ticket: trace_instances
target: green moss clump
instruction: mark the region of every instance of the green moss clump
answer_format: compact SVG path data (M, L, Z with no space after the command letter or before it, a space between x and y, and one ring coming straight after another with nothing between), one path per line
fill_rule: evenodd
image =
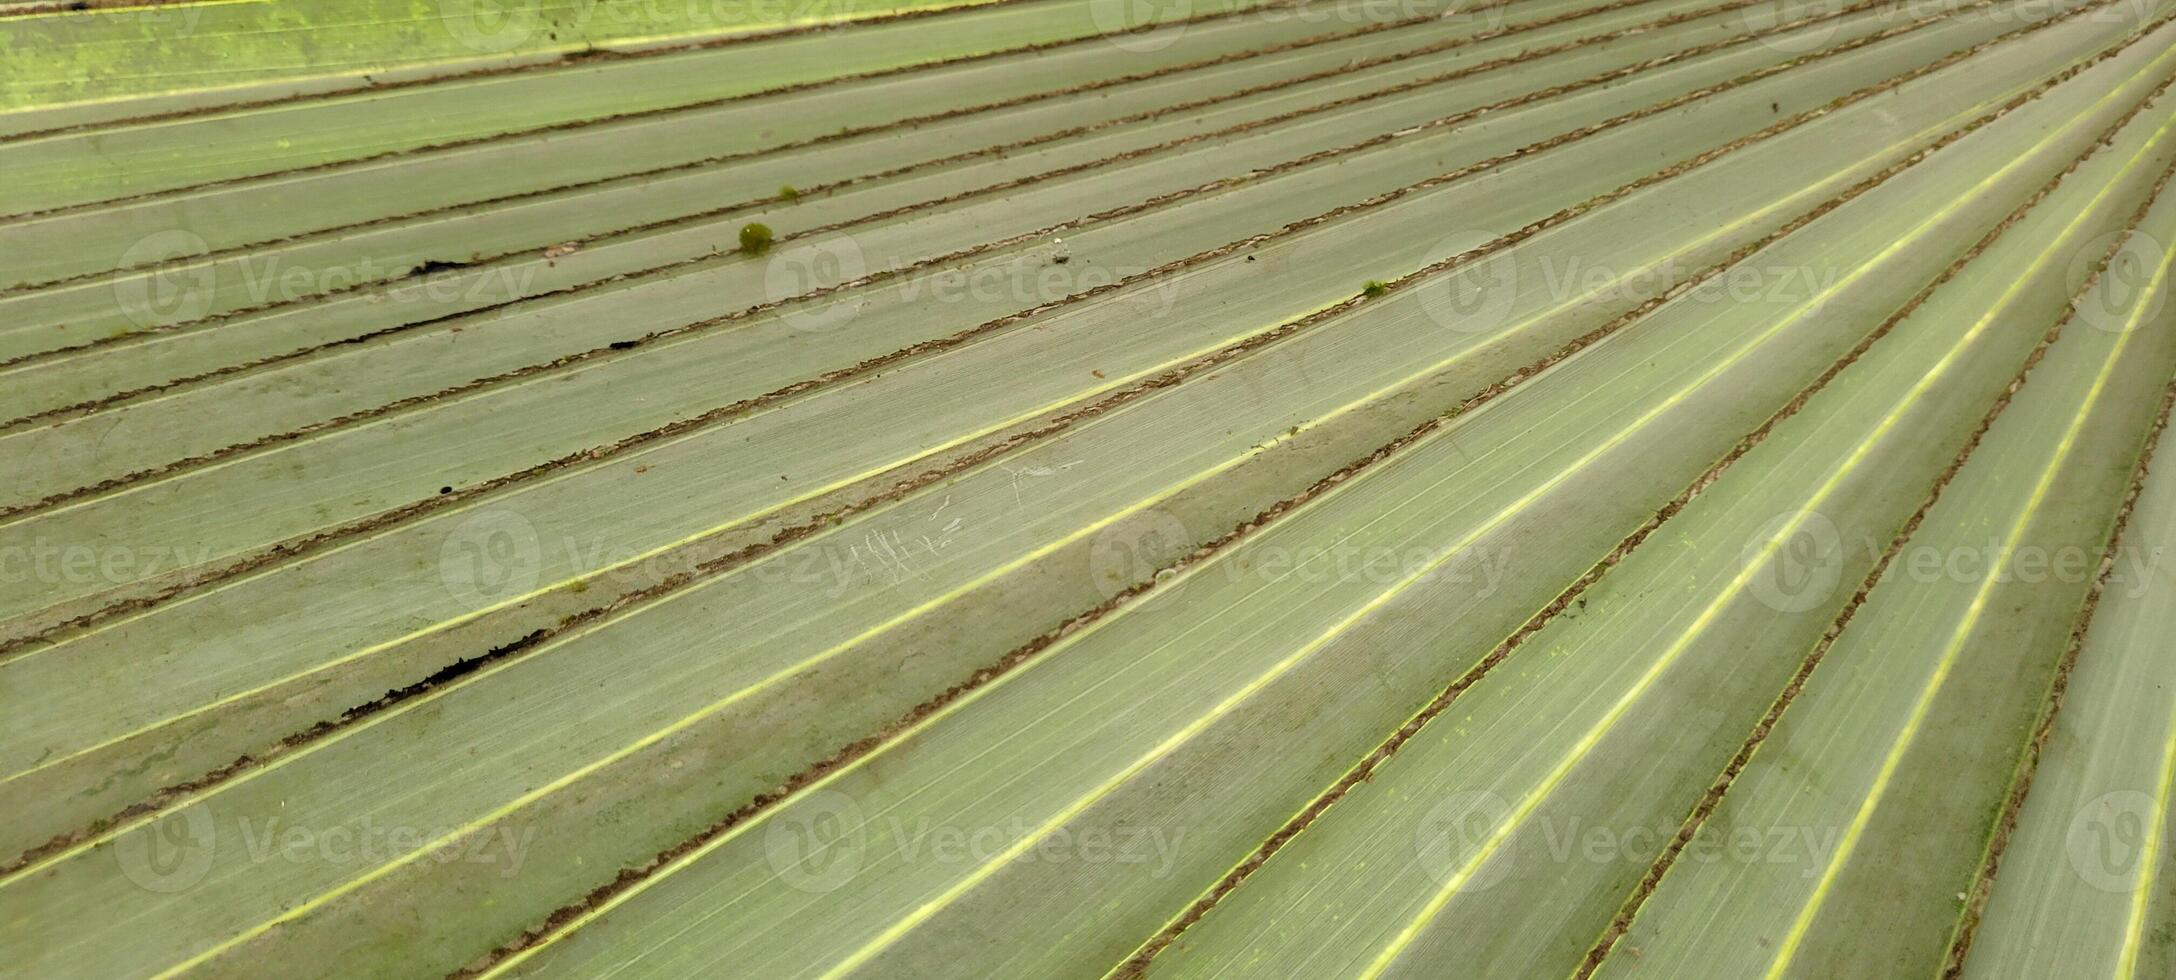
M750 255L757 255L769 250L775 239L774 233L768 226L761 223L749 223L740 229L738 237L740 251Z
M790 202L798 200L801 195L799 191L791 185L782 185L778 195L781 200Z
M1381 281L1371 280L1365 283L1361 293L1366 297L1375 298L1387 294L1388 290L1387 284Z

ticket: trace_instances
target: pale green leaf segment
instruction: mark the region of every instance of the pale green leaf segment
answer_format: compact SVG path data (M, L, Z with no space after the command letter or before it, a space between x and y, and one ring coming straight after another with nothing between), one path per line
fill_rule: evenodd
M2142 978L2166 975L2172 964L2166 940L2171 927L2169 821L2171 759L2176 757L2176 683L2166 651L2176 590L2166 558L2176 551L2176 480L2164 449L2156 453L2063 700L2063 705L1996 878L1986 913L1965 965L1965 977L2073 976Z
M2073 295L2110 241L2174 242L2176 26L2129 2L1766 11L1740 0L1521 0L1463 11L1341 3L1327 22L1235 6L1020 0L828 32L548 65L367 90L345 77L210 80L161 48L162 84L249 86L99 102L147 83L98 68L128 31L17 59L19 43L65 18L0 18L0 96L21 72L77 58L76 105L0 113L0 214L0 241L1 451L0 566L0 975L720 975L1082 975L1134 962L1159 975L1565 975L1607 936L1602 972L1746 976L1924 975L1952 953L2090 596L2099 610L1967 964L1975 974L2166 973L2176 722L2154 653L2166 573L2091 587L2176 361L2160 253ZM12 573L57 549L149 561L130 573ZM2156 480L2118 542L2161 542L2176 502ZM253 4L176 4L165 12L233 31ZM1664 847L1711 786L1726 793L1682 854ZM770 255L732 254L753 219L780 235ZM395 279L449 261L460 289ZM130 305L181 283L176 316ZM343 57L374 59L365 15ZM1189 21L1116 40L1144 17Z
M597 874L584 868L615 867L661 849L692 829L689 814L653 823L616 805L614 793L568 790L633 779L655 794L678 761L714 780L719 737L760 737L768 752L779 752L778 725L764 721L797 715L823 688L869 692L871 670L906 704L918 699L885 652L956 656L969 663L998 652L977 647L950 651L959 636L974 635L979 642L1004 643L1007 618L998 591L971 596L938 579L919 605L902 610L895 602L916 596L885 576L852 605L840 607L837 596L774 588L780 564L722 581L716 590L646 611L639 630L600 628L477 679L480 683L451 689L240 778L158 823L134 825L124 833L140 840L175 824L208 820L222 839L217 867L182 903L146 897L116 876L104 853L121 842L68 853L36 867L16 885L0 885L0 900L30 919L71 914L69 908L138 904L157 909L172 944L198 943L205 934L233 936L233 940L208 949L199 944L198 957L228 956L222 964L263 960L268 948L310 949L342 924L352 926L372 913L367 897L406 887L405 908L435 901L434 894L451 903L417 927L457 935L512 928L537 919L546 909L525 907L503 894L488 908L466 900L461 877L478 869L422 859L428 852L416 851L387 866L252 862L249 837L276 816L287 826L374 825L445 827L472 836L489 828L536 829L552 847L594 848L597 860L557 868L572 882ZM1627 245L1615 221L1600 220L1606 212L1646 230L1674 220L1678 237L1638 236L1649 257L1638 262L1641 269L1680 253L1713 261L1731 241L1747 241L1748 229L1830 196L1853 174L1866 174L1865 150L1825 136L1826 128L1858 125L1867 109L1846 109L1818 128L1698 171L1630 198L1588 220L1564 226L1561 235L1586 234L1588 245L1566 238L1562 255L1607 252ZM1461 363L1455 360L1415 373L1477 339L1437 326L1427 330L1429 293L1421 292L1397 306L1366 307L1345 332L1401 309L1405 312L1376 343L1353 340L1304 359L1305 348L1271 348L1289 356L1282 366L1262 368L1266 377L1235 370L1226 384L1196 389L1201 397L1235 398L1234 407L1261 400L1267 391L1300 392L1306 388L1272 383L1294 370L1329 371L1315 402L1294 404L1291 420L1325 417L1349 426L1343 419L1391 392L1415 386ZM1681 431L1658 425L1644 426L1635 434L1655 440L1693 439L1700 448L1675 469L1643 476L1652 488L1642 500L1626 495L1612 501L1620 516L1596 526L1558 575L1519 580L1528 593L1519 604L1495 611L1503 630L1606 547L1693 475L1694 471L1847 347L1856 335L1846 332L1823 335L1818 351L1790 348L1769 356L1784 357L1800 381L1775 380L1764 386L1768 408L1748 403L1735 406L1709 424ZM1138 448L1146 443L1121 427L1130 423L1196 434L1198 414L1151 415L1146 408L1109 417L1114 437L1107 442L1094 441L1095 429L1084 430L1084 440L1017 469L997 468L918 500L919 511L895 510L900 524L923 529L1021 507L1039 476L1076 470L1091 449L1101 454L1093 464L1112 467L1115 493L1129 488L1116 477L1129 474L1168 480L1188 473L1183 467L1143 472ZM434 744L464 745L460 752L473 759L498 758L515 767L490 776L471 770L458 775L459 784L441 792L416 784L409 793L377 801L403 810L357 809L358 797L345 788L372 782L376 766L402 763ZM1910 101L1917 109L1888 123L1902 141L1884 154L1894 155L1931 138L1961 119L1959 110L1984 105L1982 92ZM1564 432L1543 442L1565 446L1559 466L1597 451L1592 439L1608 436L1596 426L1617 422L1618 405L1589 397L1581 415L1557 418ZM1545 263L1535 263L1525 279L1534 294L1521 293L1523 331L1540 329L1549 310L1574 313L1593 299L1550 294ZM718 635L720 614L746 617L746 627L729 627L763 657L722 674L709 639ZM687 789L727 806L786 774L774 768L790 754L763 761L726 791L700 784ZM146 959L162 955L138 922L135 942L98 946L94 941L53 952L69 956L102 955ZM1074 545L1069 562L1044 564L1050 575L1079 576L1081 540L1099 528L1056 521L1082 512L1059 510L1048 527L1067 529ZM841 710L868 714L839 718L841 734L862 730L904 705L876 703ZM1564 485L1565 478L1519 469L1508 472L1467 476L1478 489L1507 477ZM2049 51L2020 45L1999 49L2010 57L2051 58L2058 66L2091 48ZM1709 211L1684 207L1687 200L1720 207L1736 196L1728 211L1743 214L1748 227L1716 226ZM1497 441L1522 438L1523 427L1555 414L1545 407L1493 430ZM858 673L805 675L810 668L833 670L838 654L852 651L870 656ZM1204 493L1198 505L1227 524L1248 509ZM1840 169L1834 176L1800 190L1808 168L1825 151ZM1230 439L1224 454L1275 439L1278 429L1262 427ZM257 651L256 657L235 657L228 668L166 673L165 677L214 676L252 664L270 651ZM12 662L31 667L80 663L76 658L54 656L61 646ZM1681 381L1715 365L1698 360L1671 363L1669 380ZM1627 435L1604 453L1625 466L1640 457ZM957 678L961 662L930 663L929 684ZM1120 953L1140 935L1115 932L1101 939L1104 953ZM795 604L769 612L746 604L766 592ZM1745 340L1712 326L1708 343L1722 342L1725 357ZM2116 32L2080 30L2073 44L2103 44ZM1148 929L1169 912L1167 907L1144 907L1139 925ZM1249 467L1249 480L1290 480L1290 475ZM868 542L849 526L847 562ZM748 627L777 630L778 642L768 645L747 632ZM669 722L691 707L704 710L647 735L643 726ZM538 886L533 868L523 880L539 896L566 892ZM874 615L858 620L839 617L839 608L867 608ZM1218 456L1175 457L1172 462L1198 468ZM838 556L837 538L803 554ZM1364 596L1330 594L1321 600L1333 604L1367 601ZM629 677L642 679L646 688L607 692ZM191 720L192 727L233 719L214 715ZM1159 483L1133 483L1130 490L1133 499ZM989 603L972 619L976 605L962 599L984 596ZM1931 81L1921 88L1931 96L1949 89ZM810 729L811 750L822 750L825 741ZM581 714L586 720L549 714L561 708ZM918 568L896 579L910 583L926 570ZM1077 579L1060 595L1082 596ZM1413 343L1453 345L1430 353ZM1651 344L1666 339L1665 333L1643 331ZM1497 353L1514 364L1534 356L1532 347L1515 359ZM1228 856L1194 868L1213 872ZM982 579L1008 567L983 565ZM1501 370L1463 382L1465 392L1482 377L1500 376ZM1025 576L1011 588L1035 587L1032 577ZM1578 382L1557 382L1568 398ZM1002 542L981 561L1006 554ZM494 800L506 801L499 810L479 811ZM597 833L590 821L613 828L611 833ZM722 693L727 700L706 706L703 701ZM1461 388L1435 396L1455 401ZM634 657L664 658L644 667ZM1356 396L1361 399L1340 410L1337 402ZM1128 496L1103 497L1105 507ZM819 659L796 666L795 660L813 655ZM1647 448L1664 450L1675 444L1666 441ZM1420 514L1432 523L1449 516ZM1442 441L1455 448L1467 437ZM1767 176L1792 173L1791 182ZM1486 518L1486 513L1470 513L1464 520ZM685 641L668 631L685 628ZM1585 315L1600 318L1607 306ZM1604 361L1586 371L1607 370ZM258 704L285 707L266 698ZM782 688L783 681L806 677Z
M1112 331L1128 325L1162 285L1051 320L1068 331L1026 331L751 418L742 425L678 441L605 467L572 473L491 504L462 510L325 555L302 576L254 576L0 664L7 682L97 700L29 705L9 747L13 769L1 788L30 815L11 829L23 846L125 806L176 772L203 772L257 746L247 718L292 731L446 664L465 638L460 628L480 615L515 609L539 595L449 590L438 574L446 558L510 512L542 548L538 593L564 581L611 583L602 566L625 561L625 550L602 562L584 535L601 533L617 549L664 550L739 522L720 509L721 477L739 486L752 520L780 513L809 489L810 457L777 452L803 432L831 433L799 449L824 446L873 475L908 461L873 457L844 434L899 417L900 397L943 407L1004 371L1024 393L1038 372L1066 399L1108 390L1127 379L1124 357L1166 353L1182 343L1226 344L1240 308L1214 287L1258 281L1257 269L1274 269L1278 284L1257 291L1258 330L1350 293L1327 262L1361 240L1406 250L1406 269L1432 258L1442 233L1425 204L1449 200L1502 227L1535 218L1568 201L1529 201L1452 183L1434 198L1330 226L1182 279L1172 318L1143 333L1162 349L1110 350ZM1865 127L1887 110L1865 101L1824 118L1817 129L1754 146L1697 172L1699 183L1672 193L1668 182L1620 203L1647 228L1674 221L1681 237L1663 238L1624 276L1642 281L1642 269L1678 254L1697 265L1759 235L1758 229L1837 190L2009 94L1935 84L1970 70L1963 65L1918 87L1912 116L1878 123L1897 140L1879 153L1821 134ZM1585 331L1632 300L1622 295L1601 304L1573 303L1571 318L1532 318L1473 364L1449 400ZM85 519L105 508L138 533L148 520L142 497L202 478L224 479L273 453L19 521L17 530ZM1423 356L1401 346L1382 353L1397 370L1357 390L1366 393L1489 336L1454 331L1413 338L1442 346ZM2086 52L2107 29L2074 21L2073 47L2009 45L1989 54L2057 66ZM355 431L387 438L389 460L415 461L422 420L410 417ZM1619 247L1606 211L1596 213L1587 245L1568 245L1562 255L1607 254ZM1733 193L1748 222L1716 227L1687 200L1720 207ZM1231 436L1233 446L1248 447L1310 416L1299 413ZM1552 177L1586 165L1543 153L1518 164L1528 173ZM1801 174L1822 158L1835 170L1819 183L1778 182L1769 174ZM841 640L895 614L843 620ZM961 405L954 419L931 416L930 423L988 425ZM1782 93L1754 90L1737 96L1739 106L1759 106ZM355 456L327 455L327 473L349 473ZM1549 286L1547 264L1536 264L1525 281L1537 289ZM188 641L211 630L233 640L210 648ZM378 583L366 596L344 586L351 575ZM1052 473L1080 457L1054 457L1033 469ZM935 428L939 446L975 436L972 428L956 435ZM733 434L748 426L777 427L778 437ZM445 447L448 456L475 454L477 446L457 441ZM1135 378L1169 366L1152 361L1130 371ZM987 653L979 647L956 651L966 664ZM234 492L271 494L235 479ZM528 389L568 393L566 381ZM220 518L199 509L188 526ZM123 778L86 780L87 774L115 771ZM500 420L538 419L500 411ZM1235 503L1231 520L1253 512ZM1328 353L1305 364L1338 363Z

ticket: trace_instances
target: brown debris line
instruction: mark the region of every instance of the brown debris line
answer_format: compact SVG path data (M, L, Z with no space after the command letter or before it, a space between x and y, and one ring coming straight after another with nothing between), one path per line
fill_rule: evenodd
M314 239L444 214L561 195L567 192L685 172L996 111L1440 21L1441 16L1425 15L1378 23L1342 33L1317 35L1140 72L880 123L847 128L811 138L493 197L466 201L228 246L188 258L192 260L214 260L270 246ZM1427 45L1411 51L1352 61L1342 66L1248 87L1226 95L1197 99L1139 113L800 189L801 197L834 192L857 184L987 156L999 156L1032 146L1437 53L1657 0L1612 0L1606 5ZM262 304L96 342L0 361L0 367L61 352L224 321L267 310L404 282L398 278L342 286L306 297ZM771 194L671 218L588 235L589 241L636 235L779 201ZM0 296L44 290L55 286L149 271L144 267L89 272L0 289ZM510 141L534 134L522 131L455 144L398 151L412 156L489 141ZM281 171L154 193L176 197L208 187L288 176ZM539 246L479 256L467 264L542 253ZM1495 10L1516 0L1488 0L1471 11ZM346 168L350 161L303 168L304 172ZM1735 0L1708 13L1749 6L1751 0ZM1308 3L1315 0L1280 0L1261 9ZM103 202L78 209L103 208L115 202Z
M1165 570L1180 571L1217 555L1263 526L1518 386L1565 359L1606 338L1751 255L1839 207L2030 98L2022 95L2018 100L1932 142L1910 156L1797 217L1770 235L1735 250L1731 255L1503 379L1317 482L1301 493L1270 506L1231 531L1200 546ZM1008 672L1062 638L1110 614L1166 576L1162 570L1018 648L874 734L857 741L740 808L700 834L664 852L640 868L624 869L613 881L592 891L581 901L554 912L545 922L454 976L472 976L545 938L666 866L839 767L873 752L959 697ZM1499 662L1513 644L1577 598L1577 594L1642 540L1785 416L1795 410L1873 342L1868 339L1755 432L1640 531L1635 532L1495 652L1487 663ZM1385 285L1399 290L1432 273L1425 269ZM1137 974L1153 951L1129 962L1121 974ZM1357 769L1345 787L1368 777ZM1476 674L1460 682L1459 690L1478 679ZM1349 300L1339 309L1349 309L1360 301ZM1425 717L1407 726L1416 732ZM1331 801L1317 801L1316 814ZM1300 827L1281 833L1286 839Z
M364 89L329 92L322 95L340 95L379 91L481 76L528 73L533 69L555 65L562 61L637 60L658 55L720 47L864 24L913 19L963 10L1019 5L1030 0L991 0L985 3L962 7L917 8L846 21L793 25L767 30L761 25L749 25L745 33L670 46L627 49L590 49L528 56L554 59L540 64L521 64L491 67L397 82L373 83ZM196 3L201 0L25 0L0 7L0 20L81 12L107 13ZM19 134L24 138L83 128L139 122L164 116L145 116ZM220 108L255 106L268 103L229 103ZM305 96L288 96L274 101L281 102L309 98ZM357 72L367 80L372 72Z
M132 820L157 813L189 797L212 788L240 774L264 766L275 759L399 703L451 683L520 650L532 648L545 639L550 631L539 629L476 657L460 659L416 682L344 711L337 719L327 720L286 736L262 751L246 754L190 780L164 786L142 800L72 832L60 834L0 864L0 881L60 852L115 829ZM563 629L589 617L586 612L561 623Z
M1759 70L1304 219L933 340L929 340L720 407L611 445L575 453L544 465L545 469L628 449L632 440L673 435L921 355L949 348L1031 317L1222 257L1510 163L1777 74L1792 67L1874 43L1950 16L1944 13ZM748 318L784 306L858 287L1036 238L1152 209L1180 199L1306 165L1410 134L1410 129L1374 137L1359 144L1322 151L1279 165L1069 220L1065 222L727 314L644 335L302 426L0 509L0 521L310 436L594 359L608 357L656 341ZM1470 258L1504 247L1640 189L1672 178L1728 153L1957 62L1994 45L2117 1L2100 0L2076 11L1994 38L1826 104L1797 114L1530 225L1458 257ZM1562 93L1544 90L1427 124L1428 128L1509 105ZM405 325L323 346L345 346L409 328ZM503 485L518 474L477 485L474 492ZM441 506L462 498L458 493L434 498ZM163 390L190 382L186 379L141 390ZM1591 79L1556 87L1566 89L1600 83ZM911 210L951 201L947 198L900 210ZM1959 11L1990 5L1998 0L1982 0ZM829 230L821 227L790 239ZM1889 1L1865 0L1862 7ZM0 642L0 655L12 648Z
M954 14L1041 3L1047 0L987 0L973 5L905 10L845 22L796 25L762 33L742 34L679 45L629 50L591 48L563 53L556 58L417 78L371 82L358 88L302 93L90 122L0 136L0 147L18 141L279 106L300 102L323 101L482 78L547 73L553 69L612 61L632 61L825 32L842 31ZM1306 0L1273 0L1267 3L1164 22L928 62L852 74L690 104L542 126L502 136L542 133L766 96L771 96L1015 55L1028 54L1173 26L1206 23L1290 6ZM90 209L251 178L234 179L43 210L0 215L0 222ZM427 149L451 147L498 137L485 137L346 160L343 164L388 158ZM322 166L277 171L279 175L319 170ZM402 71L398 66L382 72Z
M1254 236L1118 281L1057 300L945 337L914 345L739 403L724 406L604 445L579 451L445 494L423 498L395 508L268 547L226 565L188 576L153 592L125 599L0 643L0 658L60 635L158 605L199 588L322 549L343 540L580 463L604 459L700 428L756 405L767 404L846 377L948 347L1058 307L1220 256L1413 193L1417 189L1466 176L1467 168L1296 222L1277 232ZM1421 271L1438 272L1460 261L1508 247L1637 190L1665 180L1852 103L1886 92L2010 39L2037 31L2119 0L2099 0L2070 13L1995 37L1823 105L1786 117L1762 129L1528 225ZM1517 159L1619 124L1623 116L1557 136L1503 156L1502 160ZM2075 65L2072 72L2110 58L2142 37L2143 33ZM1833 49L1793 58L1791 65L1832 53ZM1323 313L1345 309L1360 301L1357 296ZM29 508L0 511L0 521ZM1638 112L1667 111L1670 102ZM2176 19L2173 13L2153 26Z
M118 9L134 10L179 5L196 0L35 0L0 7L0 21L19 20L31 17L91 11L102 12Z
M1418 80L1207 132L1200 133L1104 157L911 204L891 208L786 234L778 241L793 241L858 225L906 215L934 207L1093 170L1198 143L1286 123L1304 117L1548 56L1592 43L1599 43L1672 25L1696 17L1675 15L1654 22L1593 36L1570 43L1541 47ZM1503 29L1381 58L1350 63L1341 67L1254 86L1222 96L1198 99L1088 125L1078 126L1023 139L800 189L797 196L805 198L923 170L986 157L1000 158L1026 148L1158 118L1287 87L1308 83L1437 53L1442 51L1653 0L1614 0L1609 5L1512 28ZM237 364L158 384L129 390L1 422L2 428L93 410L100 407L189 384L306 357L327 350L394 335L544 299L589 291L599 287L709 262L720 254L714 251L534 294L372 331L357 336ZM672 171L700 169L713 164L763 156L897 128L904 128L997 109L1102 87L1101 83L903 120L744 153L721 156L653 170L627 174L480 201L463 203L232 247L192 258L217 258L262 247L327 236L359 228L403 222L435 214L559 194L569 191ZM87 351L134 345L147 339L177 332L196 332L283 308L323 302L363 292L389 293L410 284L410 279L422 272L421 267L407 277L354 283L304 297L272 301L183 322L86 341L82 343L0 359L0 368L60 359ZM624 239L701 223L707 220L778 201L776 194L587 236L581 243L592 245L609 240ZM868 281L875 281L1023 241L1054 230L1046 228L890 270ZM1223 181L1205 184L1150 202L1157 206L1185 197L1237 186L1290 169L1289 162ZM689 325L695 327L741 318L771 307L827 294L824 289ZM528 256L541 256L546 249L535 247L477 256L461 265L465 267ZM115 272L95 272L41 284L0 291L0 295L18 291L36 291L71 282L115 275ZM1700 17L1750 6L1767 0L1733 0L1728 4L1702 11ZM1210 64L1302 46L1296 43L1206 62ZM1388 141L1380 136L1376 140L1337 149L1344 153L1356 152ZM1163 73L1151 72L1112 81L1108 84L1144 80ZM1467 116L1448 122L1439 120L1421 125L1422 130L1456 123ZM1205 63L1195 63L1172 71L1196 69ZM1815 19L1826 19L1854 12L1845 11ZM865 284L861 279L835 288ZM141 269L129 269L119 273L138 273ZM1592 80L1595 85L1610 79ZM1758 32L1740 37L1757 37ZM1861 8L1877 4L1861 3ZM1490 108L1507 107L1500 103Z
M1115 974L1119 977L1140 977L1155 958L1294 837L1358 784L1372 779L1374 772L1429 722L1562 611L1581 598L1584 592L1773 431L1782 421L1798 413L1810 399L1856 361L1904 318L1900 313L1882 323L1734 447L1544 607L1286 825L1170 925L1142 946ZM1720 274L1752 254L1789 235L2067 79L2061 76L1952 132L1797 218L1763 239L1736 252L1664 294L1662 300ZM1659 301L1632 312L1629 317L1645 316Z
M2052 325L2026 357L2010 383L2000 393L1956 455L1935 480L1919 507L1910 515L1830 627L1802 661L1801 666L1631 894L1574 974L1574 980L1590 980L1676 859L1711 815L1846 627L1994 423L2074 315L2074 304ZM1915 309L1940 285L1948 281L2088 159L2113 141L2117 131L2176 82L2166 81L2102 135L2098 141L1972 247L1911 301L1905 312ZM2131 217L2132 228L2145 217L2146 208L2176 174L2175 164L2159 178L2147 201ZM2118 240L2099 261L2079 292L2093 287L2120 246Z
M2064 703L2069 682L2114 567L2121 544L2148 474L2152 459L2176 405L2176 379L2165 389L2162 402L2145 438L2127 488L2112 523L2099 572L2082 603L2044 703L2043 710L2013 778L2011 794L2007 797L1949 948L1942 973L1943 980L1958 980L1974 940L2006 849L2015 832L2023 804L2034 783L2040 761Z

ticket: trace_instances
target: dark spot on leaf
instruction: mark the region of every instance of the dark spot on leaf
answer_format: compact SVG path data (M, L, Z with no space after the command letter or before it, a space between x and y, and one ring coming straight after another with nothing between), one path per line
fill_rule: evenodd
M432 274L445 271L461 269L468 265L468 262L449 261L432 259L415 266L410 274L419 276Z

